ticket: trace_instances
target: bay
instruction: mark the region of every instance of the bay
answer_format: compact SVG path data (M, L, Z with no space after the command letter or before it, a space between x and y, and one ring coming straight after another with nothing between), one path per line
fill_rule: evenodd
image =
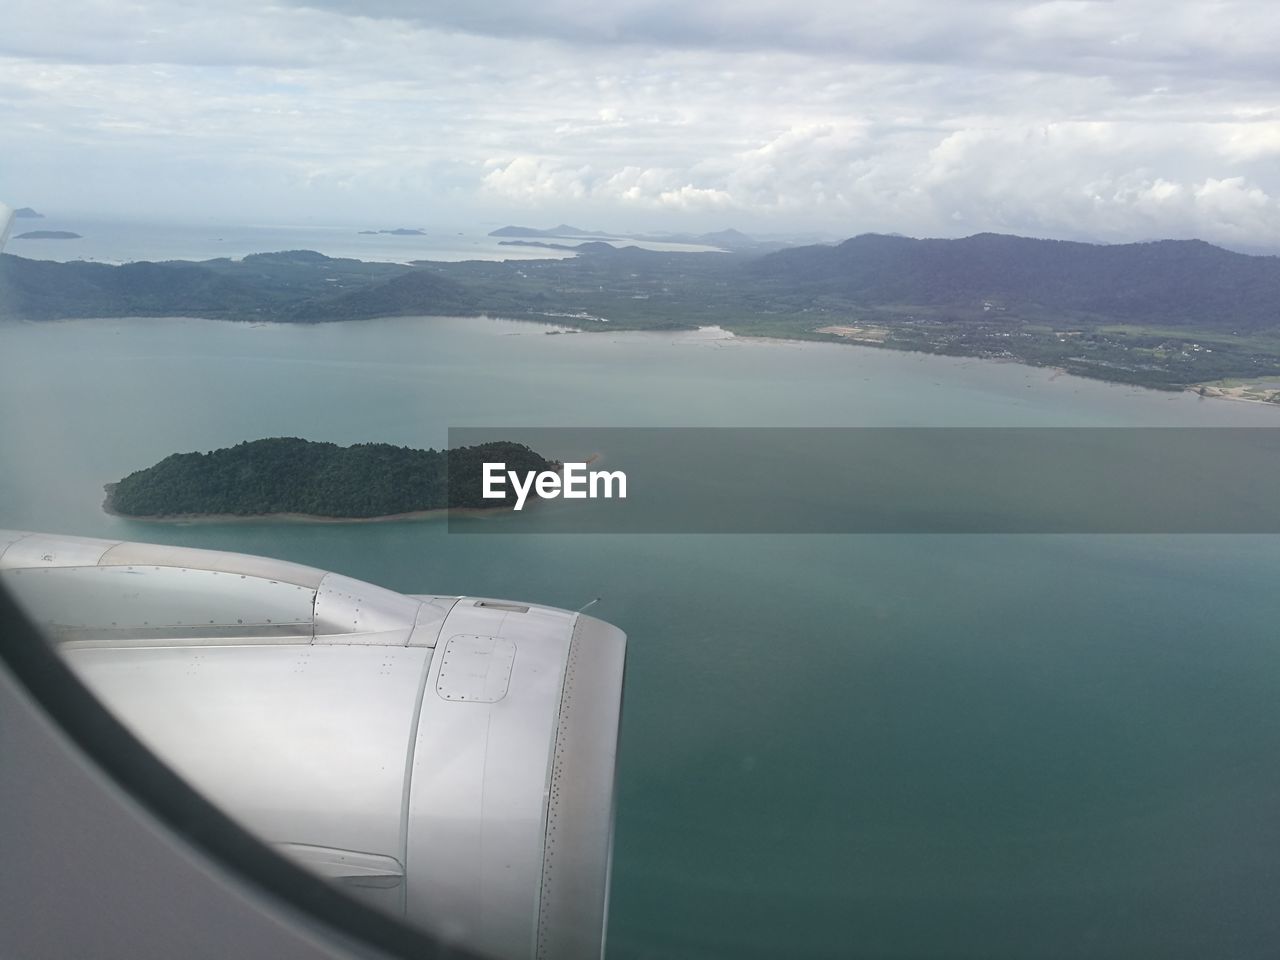
M441 447L450 426L1280 426L1280 409L1104 384L1022 366L837 345L747 341L718 332L549 334L546 327L491 319L404 318L309 327L150 319L0 325L0 526L241 550L296 560L412 592L485 594L576 608L599 595L594 611L630 634L609 951L612 958L1258 956L1280 942L1280 817L1280 711L1275 578L1280 552L1276 537L1162 536L937 536L449 535L445 523L153 525L103 514L102 485L176 451L205 450L268 435Z

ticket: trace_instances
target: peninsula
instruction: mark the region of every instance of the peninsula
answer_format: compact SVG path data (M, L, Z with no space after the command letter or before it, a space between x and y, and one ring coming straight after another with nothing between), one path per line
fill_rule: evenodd
M410 448L382 443L367 443L348 446L289 437L252 440L219 450L175 454L106 486L105 511L134 519L186 521L208 519L374 520L418 516L451 508L502 509L516 505L514 491L500 498L483 498L483 463L500 461L521 471L545 471L557 466L521 443L497 442L444 450Z
M510 242L572 245L565 258L396 263L331 258L306 249L193 262L106 264L0 255L0 321L153 316L187 316L259 322L317 323L399 316L497 316L593 330L669 330L718 325L740 336L764 336L1016 361L1120 383L1229 396L1238 386L1270 399L1279 395L1280 366L1280 257L1240 254L1193 239L1105 245L988 234L942 240L862 233L839 244L715 252L682 252L613 246L583 231L568 240L548 240L542 233L576 229L565 225L546 231L512 227L495 232Z

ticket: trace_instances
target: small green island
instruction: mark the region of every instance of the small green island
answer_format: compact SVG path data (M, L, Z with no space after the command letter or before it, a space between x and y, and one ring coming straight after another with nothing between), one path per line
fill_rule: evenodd
M51 230L35 230L18 234L13 238L19 240L27 239L40 240L63 240L82 239L82 235L71 231Z
M190 521L200 519L278 518L355 521L409 517L450 509L503 509L515 504L515 494L508 491L505 500L481 499L483 463L504 461L510 470L541 471L558 467L525 445L512 442L494 442L447 450L417 449L382 443L365 443L348 446L286 437L255 440L208 452L178 453L106 486L105 511L134 519Z

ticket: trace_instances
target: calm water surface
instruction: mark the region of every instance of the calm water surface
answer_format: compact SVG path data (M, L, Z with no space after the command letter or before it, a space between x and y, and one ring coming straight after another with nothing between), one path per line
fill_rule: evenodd
M16 219L8 252L23 257L56 261L89 260L115 264L135 261L202 260L226 257L235 258L265 251L309 249L337 258L403 263L421 259L437 261L558 259L575 255L568 251L501 243L502 238L487 236L486 228L461 230L429 227L417 235L368 234L355 225L248 225L223 223L181 224L92 219L65 214L38 219ZM615 246L634 245L653 250L705 252L716 248L687 244L618 240ZM81 235L75 239L23 239L20 234L34 231L64 231ZM588 238L548 238L552 242L570 246Z
M848 347L718 340L715 333L546 335L544 328L500 320L408 319L299 328L177 320L84 321L0 327L0 526L188 544L282 556L414 592L479 593L577 607L599 595L598 613L630 634L610 946L612 958L912 957L1262 957L1280 945L1280 658L1279 543L1273 537L791 536L448 536L442 523L147 525L102 514L102 484L173 453L275 435L442 446L448 426L791 425L1280 425L1280 410L1106 385L1019 366Z

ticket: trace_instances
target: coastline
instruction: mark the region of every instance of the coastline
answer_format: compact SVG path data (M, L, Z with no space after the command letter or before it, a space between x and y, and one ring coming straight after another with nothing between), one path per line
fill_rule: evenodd
M393 315L382 317L319 321L325 324L351 324L439 317L521 323L543 328L542 333L554 332L544 328L551 327L558 333L596 333L662 335L715 331L720 335L702 338L700 342L717 343L734 342L816 347L826 346L876 349L987 363L1019 365L1030 369L1051 370L1055 376L1066 376L1114 386L1166 394L1190 393L1204 399L1218 399L1280 407L1280 401L1242 395L1233 388L1223 387L1220 381L1193 382L1182 386L1160 387L1118 379L1086 376L1063 367L1029 362L1016 356L1004 357L983 356L978 354L945 354L927 350L902 349L877 340L834 336L825 338L801 336L787 337L774 333L762 334L735 331L717 324L707 324L679 331L627 328L612 329L601 326L569 327L536 319L487 313L473 314L445 314ZM179 315L161 317L155 316L130 315L117 317L66 317L48 320L19 320L21 324L37 325L103 321L154 321L173 320L241 324L250 327L297 326L286 322ZM341 522L356 522L366 518L352 518ZM1272 394L1280 399L1280 388ZM387 519L401 519L399 515Z
M1188 387L1187 391L1207 399L1220 399L1280 407L1280 386L1259 387L1255 392L1266 392L1268 396L1249 395L1251 388L1247 382L1233 387L1220 383L1206 383Z
M108 515L135 522L183 525L222 523L291 523L314 524L347 524L446 519L451 516L471 518L485 518L511 511L510 507L503 506L487 508L467 507L450 508L446 507L369 517L338 517L290 512L263 514L222 514L200 513L153 515L140 516L120 512L110 504L114 483L103 484L107 495L103 500L102 509Z
M1072 377L1116 386L1165 394L1189 393L1203 399L1216 399L1257 404L1272 407L1280 407L1280 387L1266 388L1272 398L1245 395L1250 391L1248 385L1229 387L1218 381L1194 382L1186 385L1166 388L1101 377L1087 377L1061 366L1033 363L1014 356L983 356L976 354L945 354L924 350L910 350L911 353L988 363L1009 364L1035 369L1053 371L1053 380L1060 376ZM740 334L724 328L697 328L723 330L726 336L713 339L766 342L777 344L811 343L893 350L900 348L890 346L882 340L838 335L838 339L819 339L779 337L775 334L763 335Z
M282 513L247 515L235 514L183 514L140 516L121 513L110 506L108 501L104 501L102 508L105 514L135 522L179 525L193 525L223 523L287 523L310 524L349 524L446 519L451 516L471 518L485 518L511 511L508 507L479 508L440 508L396 514L367 517L334 517L297 513Z

